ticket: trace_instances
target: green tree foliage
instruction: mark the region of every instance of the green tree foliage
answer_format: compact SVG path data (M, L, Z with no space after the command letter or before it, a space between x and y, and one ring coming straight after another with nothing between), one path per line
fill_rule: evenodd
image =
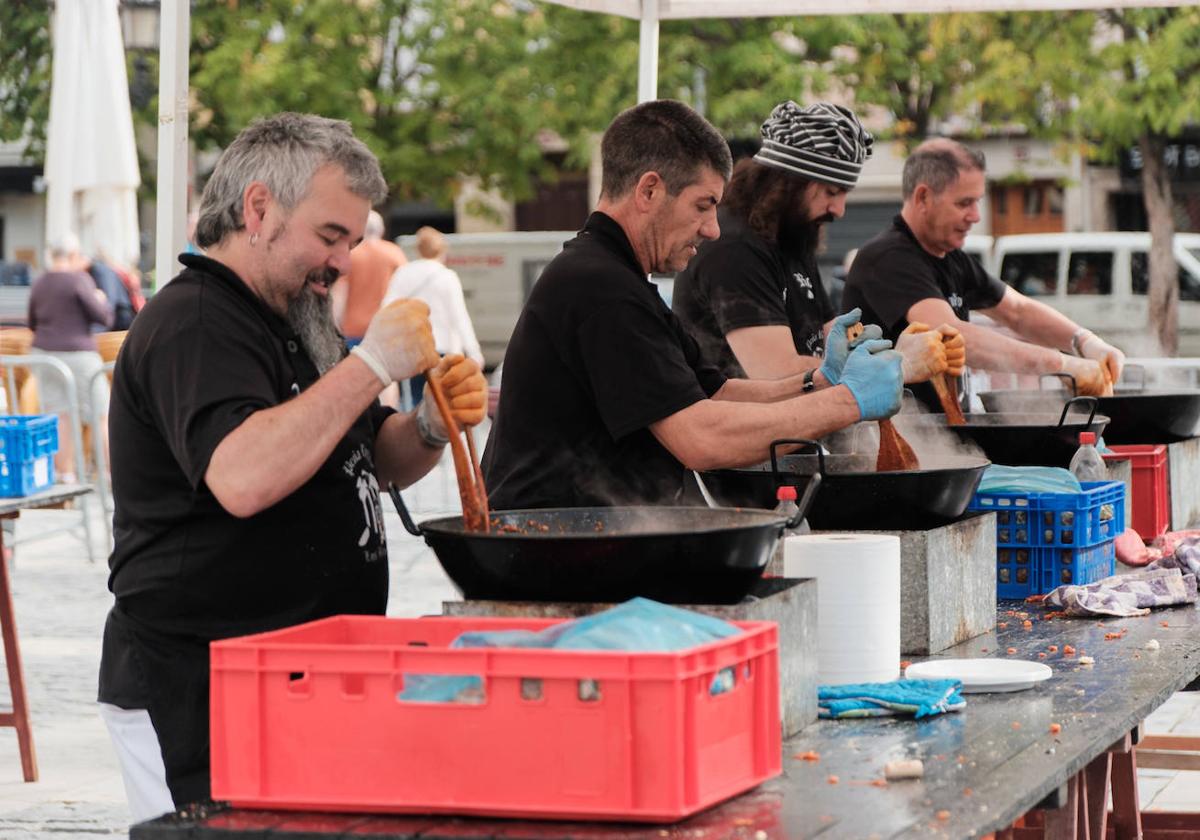
M831 72L852 95L860 108L883 108L894 118L889 135L911 146L928 136L937 123L957 115L973 116L972 103L962 98L963 86L978 72L987 44L1005 17L1001 15L969 14L895 14L830 19L828 25L833 27L832 40L843 46L831 52Z
M50 15L49 4L43 0L3 0L0 4L0 141L15 142L27 137L26 157L33 162L40 162L44 155L46 125L49 117L50 61L51 46L49 29Z

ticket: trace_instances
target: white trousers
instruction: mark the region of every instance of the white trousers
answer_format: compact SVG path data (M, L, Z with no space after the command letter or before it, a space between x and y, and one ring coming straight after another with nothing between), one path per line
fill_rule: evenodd
M107 727L120 765L127 798L134 824L176 810L166 781L164 764L158 738L147 710L126 710L110 704L99 703L100 714Z

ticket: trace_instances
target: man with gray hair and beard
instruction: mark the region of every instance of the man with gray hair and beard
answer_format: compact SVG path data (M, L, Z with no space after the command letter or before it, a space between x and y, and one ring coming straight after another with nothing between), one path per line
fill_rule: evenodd
M350 250L361 240L370 208L387 194L377 160L344 123L310 115L279 114L248 126L222 154L202 196L195 240L205 253L181 255L185 269L149 302L131 328L116 365L110 415L115 540L109 585L116 599L105 626L99 690L101 709L118 754L134 819L141 820L209 796L208 642L273 629L336 614L384 614L388 588L387 555L379 485L408 485L426 473L441 457L448 435L430 399L415 413L401 414L377 405L378 394L390 383L433 368L446 390L456 422L473 426L485 416L486 384L476 363L458 356L437 357L425 303L402 299L379 311L350 355L333 322L327 289L348 268Z

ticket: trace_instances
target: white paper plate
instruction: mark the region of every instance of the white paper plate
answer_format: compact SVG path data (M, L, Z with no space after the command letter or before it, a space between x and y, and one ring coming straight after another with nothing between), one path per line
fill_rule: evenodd
M963 683L962 693L1009 692L1024 690L1052 676L1052 670L1045 664L1014 659L979 658L975 659L952 659L932 660L907 666L904 677L914 679L957 679Z

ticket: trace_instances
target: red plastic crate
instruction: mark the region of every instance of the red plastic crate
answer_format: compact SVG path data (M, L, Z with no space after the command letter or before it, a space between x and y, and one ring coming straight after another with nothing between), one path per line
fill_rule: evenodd
M211 644L211 742L212 796L240 807L305 810L463 814L517 817L673 822L751 788L781 772L777 629L773 622L736 622L743 634L681 652L657 653L501 648L448 648L453 639L467 630L543 629L556 620L464 618L389 619L380 617L340 616L276 631ZM482 676L485 698L480 704L400 702L404 675L437 673ZM734 686L728 693L710 694L714 674L733 668Z
M1166 532L1170 523L1170 506L1167 447L1163 444L1148 445L1119 445L1110 447L1113 454L1103 454L1105 461L1127 459L1131 461L1133 475L1130 489L1132 493L1132 526L1144 540L1149 541Z

